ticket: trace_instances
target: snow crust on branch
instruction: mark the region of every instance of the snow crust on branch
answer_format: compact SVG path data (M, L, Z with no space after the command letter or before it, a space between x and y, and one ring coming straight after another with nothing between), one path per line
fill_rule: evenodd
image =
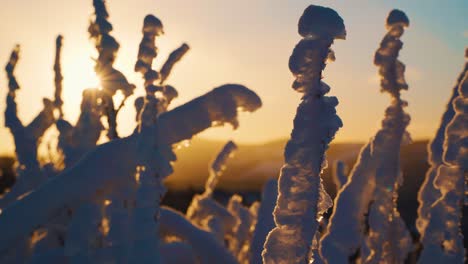
M258 208L257 218L252 237L250 246L249 255L249 263L254 264L262 264L262 252L265 241L268 234L275 226L275 224L273 216L273 212L276 204L276 200L278 193L278 184L276 179L269 179L264 186L262 192L262 196L259 209Z
M205 185L205 195L211 195L215 188L223 171L225 168L227 160L234 155L234 153L237 149L237 145L232 141L228 141L221 150L211 164L209 171L209 177Z
M191 139L192 136L214 125L218 126L227 123L231 124L235 130L239 126L237 115L239 111L253 112L260 108L262 104L261 100L255 93L244 86L236 84L227 84L216 88L206 94L176 108L170 111L161 114L158 119L158 143L164 143L170 145L187 139Z
M346 165L343 161L339 160L337 160L333 165L332 175L335 186L336 184L337 194L341 188L346 184L348 178L347 175L346 171L348 170Z
M468 124L468 72L466 72L458 87L458 96L455 97L452 103L455 114L447 126L445 132L443 159L443 164L439 166L434 182L435 187L440 191L441 197L432 204L429 211L429 219L422 237L423 248L418 263L436 262L443 263L465 263L465 251L463 243L463 235L460 229L462 214L462 210L467 187L468 163L467 155L468 151Z
M408 104L400 98L400 91L408 88L404 76L405 66L397 58L402 45L400 38L409 22L405 14L398 10L392 10L387 19L387 27L388 31L375 54L374 64L379 67L382 91L390 93L392 100L391 105L386 109L385 116L381 128L368 144L364 146L346 184L342 188L335 199L335 209L331 217L327 232L321 240L321 252L323 259L330 263L345 263L365 243L369 252L362 251L361 259L366 263L376 263L380 261L392 263L402 263L411 249L411 238L396 208L397 191L402 182L402 175L400 165L400 145L408 143L410 139L406 129L410 119L403 108ZM367 235L365 214L369 214L367 219L369 227Z
M455 111L453 107L453 100L459 96L458 88L461 83L463 78L468 70L468 62L466 62L464 68L460 74L456 81L456 85L453 87L451 96L447 104L446 109L441 119L440 124L435 136L428 146L428 160L430 167L425 176L424 182L422 184L418 193L418 200L419 204L418 211L418 218L416 222L416 226L420 234L424 237L424 232L430 217L429 212L430 212L430 208L435 201L440 198L440 192L434 185L434 180L437 174L438 169L443 163L444 139L446 128L449 123L455 114ZM468 49L466 49L466 59L468 59Z
M167 60L163 65L160 71L160 83L163 84L170 74L175 64L181 60L183 56L187 53L190 48L186 43L184 43L170 54Z
M144 20L143 30L142 28L143 37L140 43L138 54L138 58L134 68L136 72L140 72L143 76L145 83L146 96L137 98L135 104L138 120L144 111L146 115L156 117L167 110L172 100L178 96L178 92L173 86L163 84L168 77L173 67L185 54L189 49L188 45L184 44L178 49L171 53L168 59L161 69L161 73L153 69L152 68L152 64L157 55L158 51L155 43L156 41L156 37L164 34L162 22L156 17L152 15L147 15ZM156 96L158 91L163 96ZM159 80L159 84L154 83Z
M59 112L59 119L63 118L64 113L62 108L63 102L61 94L63 89L62 84L63 76L61 70L61 62L60 64L61 58L62 43L63 37L59 34L56 39L56 45L55 60L53 69L55 74L54 78L55 90L54 96L55 98L54 103Z
M121 90L124 96L124 101L132 94L135 87L135 85L129 83L124 75L119 71L112 67L120 46L118 42L110 34L113 28L109 21L108 22L109 15L106 9L105 0L93 0L93 4L95 11L95 17L94 21L91 21L88 31L90 35L90 38L94 40L96 48L99 54L97 60L96 59L95 71L100 79L103 91L102 95L102 101L105 110L104 113L107 117L109 125L108 133L107 134L110 140L118 138L116 121L117 109L115 109L113 100L112 98L118 90Z
M242 197L236 194L230 197L227 207L227 210L234 216L236 220L236 224L233 229L228 231L227 236L228 247L230 251L237 259L240 263L246 260L241 260L242 256L242 250L248 250L250 242L249 235L250 237L250 230L251 226L254 221L254 214L250 211L248 207L243 206L242 201Z
M338 103L337 98L324 96L331 88L321 81L326 59L333 57L330 47L335 39L345 38L345 31L342 18L332 9L319 6L311 5L304 12L299 21L298 29L300 34L304 37L295 47L289 61L289 67L296 79L293 84L294 89L304 94L302 101L298 108L291 137L287 144L284 154L286 164L282 167L278 184L278 196L274 214L276 227L268 234L262 255L264 263L308 263L312 256L311 248L313 239L317 231L322 214L333 204L323 187L320 174L325 165L325 152L338 129L343 125L336 113L335 107Z
M18 83L14 74L14 70L19 59L20 47L20 45L16 45L10 55L9 60L5 68L6 74L7 72L8 84L9 92L14 92L18 89L20 89L20 87Z
M18 115L16 99L16 90L20 89L15 76L14 71L19 58L20 47L17 45L12 52L5 68L9 82L9 91L6 98L5 121L5 125L10 131L13 136L15 147L15 152L17 160L17 167L16 169L18 174L16 183L13 187L0 201L0 208L4 208L22 195L28 192L34 187L44 180L45 175L41 171L37 155L37 147L44 133L55 121L53 112L55 108L54 103L47 98L43 98L43 109L28 125L24 126Z
M214 234L219 241L224 241L226 234L235 229L238 224L238 219L236 219L236 215L237 211L231 211L224 207L212 198L212 194L216 186L223 171L228 158L232 156L237 147L234 142L230 141L225 144L212 163L209 170L210 175L205 185L205 191L200 195L195 195L187 210L187 218L202 228Z

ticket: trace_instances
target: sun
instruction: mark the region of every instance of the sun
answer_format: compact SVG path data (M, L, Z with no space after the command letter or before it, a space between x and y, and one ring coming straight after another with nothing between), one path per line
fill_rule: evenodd
M82 92L86 89L93 88L98 89L100 86L100 82L98 77L94 71L94 65L95 63L88 50L82 50L78 49L72 54L63 53L62 73L64 77L63 82L62 98L64 102L64 111L66 118L74 120L78 117L82 96Z

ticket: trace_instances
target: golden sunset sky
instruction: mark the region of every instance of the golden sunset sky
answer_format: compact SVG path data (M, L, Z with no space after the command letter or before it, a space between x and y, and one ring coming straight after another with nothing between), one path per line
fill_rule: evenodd
M404 46L400 58L407 66L406 74L410 89L402 95L409 103L408 111L412 119L409 130L414 139L431 138L434 134L455 81L464 63L464 49L468 42L468 1L459 0L455 1L365 1L243 0L231 1L209 0L108 0L107 4L114 30L112 34L121 45L115 67L123 72L131 82L137 85L136 95L131 97L118 118L120 135L129 135L135 127L133 100L144 93L142 78L133 72L140 40L143 17L152 13L162 20L166 34L156 40L160 51L155 63L158 70L171 51L186 41L192 49L175 68L167 83L178 89L180 96L173 103L172 108L225 83L240 83L257 92L263 101L263 107L256 113L240 116L240 128L236 131L226 128L211 129L199 136L211 139L231 139L246 143L260 143L289 136L295 111L301 95L290 88L294 78L288 69L288 60L293 48L300 38L297 32L297 22L304 9L311 3L333 7L344 19L348 34L347 41L337 41L333 47L337 60L326 67L324 80L332 87L330 94L337 96L340 102L337 110L345 125L338 133L336 142L369 140L379 126L390 96L380 93L376 67L372 65L374 52L385 33L384 22L389 11L394 7L407 12L411 25L403 37ZM52 98L54 90L52 70L55 50L55 38L59 33L64 35L62 67L64 78L65 119L74 122L78 116L82 89L97 86L92 58L96 56L93 44L89 41L87 29L93 9L91 0L0 0L0 37L0 64L5 65L15 43L21 44L22 50L16 73L21 89L17 96L19 112L24 124L29 123L42 107L42 97ZM0 154L11 154L14 150L12 137L3 124L7 86L6 74L2 73L0 80ZM53 131L44 137L45 143L53 138Z

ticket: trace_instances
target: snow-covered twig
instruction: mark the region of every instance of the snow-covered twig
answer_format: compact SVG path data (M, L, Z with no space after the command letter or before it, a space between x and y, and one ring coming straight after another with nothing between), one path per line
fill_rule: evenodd
M189 47L186 43L184 43L170 54L167 60L163 65L160 71L160 84L164 84L165 81L169 76L175 64L182 59L183 56L187 53L190 48Z
M88 29L90 36L95 42L96 48L99 54L96 61L95 70L100 79L103 92L101 95L106 115L108 119L109 127L107 134L110 140L118 138L116 118L117 113L112 98L118 90L121 90L125 99L132 94L135 87L135 85L129 83L123 74L119 71L112 67L115 60L117 52L120 46L118 42L110 34L113 28L108 19L109 15L106 9L105 0L93 0L93 4L95 11L95 20L92 21Z
M465 256L465 250L463 244L463 235L460 229L464 200L464 196L467 191L466 186L468 175L468 137L467 133L468 129L468 72L466 72L458 88L458 96L455 97L452 103L455 114L451 120L447 125L445 132L443 159L443 164L439 166L434 181L434 186L441 192L441 197L432 204L428 213L429 217L427 224L422 237L422 242L423 248L418 263L463 263L466 261Z
M335 183L337 194L341 188L346 184L347 180L347 169L346 165L343 161L339 160L337 160L333 165L332 175L334 183Z
M266 240L262 254L264 263L308 263L312 256L311 248L313 239L316 234L322 214L332 205L331 199L325 191L320 176L322 170L325 164L325 152L337 131L343 125L336 113L337 98L325 96L331 88L321 81L322 77L322 72L328 59L335 59L330 47L336 39L344 39L346 35L345 27L342 18L332 9L319 6L311 5L304 12L299 21L299 32L303 39L296 45L289 61L289 67L296 79L293 84L293 88L304 95L294 120L294 128L284 153L286 164L282 167L280 177L278 181L279 189L277 202L274 212L274 217L276 226L269 234Z
M219 152L217 156L211 164L209 171L209 177L205 184L205 190L204 195L209 196L212 194L226 165L228 158L232 157L237 149L236 144L232 141L230 141L224 145L223 149Z
M251 242L249 256L249 263L254 264L262 264L262 252L265 241L268 234L275 226L273 215L274 208L276 204L276 200L278 193L278 185L276 179L270 179L263 188L261 201L260 206L258 210L256 222Z
M212 163L209 170L210 174L205 186L205 190L203 194L194 196L187 210L187 218L199 226L213 233L220 241L224 241L226 234L233 230L238 224L238 220L235 215L212 198L212 194L217 184L228 159L238 147L233 143L235 142L230 141L224 145L224 146Z
M403 43L399 39L409 24L409 20L403 12L398 10L392 10L387 19L387 27L388 31L376 52L374 62L379 68L382 91L387 92L391 95L392 99L391 105L387 108L381 128L368 144L364 146L346 184L342 188L335 200L335 208L329 224L327 232L321 240L321 254L328 263L338 263L347 262L360 248L364 241L366 233L365 227L366 223L365 215L368 214L368 235L366 243L369 251L367 255L361 250L361 257L365 263L387 262L392 263L402 263L411 248L411 239L405 225L396 209L397 190L402 183L402 177L400 165L400 146L410 140L406 128L409 123L409 116L403 110L407 103L400 98L400 91L408 88L404 78L404 72L405 66L397 58Z
M15 150L17 161L17 181L13 187L0 201L0 208L3 208L21 196L29 192L33 188L43 181L45 176L41 172L41 170L37 155L37 148L41 138L45 132L55 121L53 113L55 107L52 101L43 97L43 110L25 127L18 116L16 98L16 90L20 88L14 75L14 70L19 57L19 46L16 46L11 55L8 63L6 67L7 76L9 79L9 92L7 93L5 115L5 124L9 129L13 137L15 145Z
M61 96L63 88L62 89L62 84L63 76L61 70L61 65L60 60L61 56L62 42L63 38L60 34L56 39L56 49L54 67L53 67L55 75L54 79L55 87L55 98L54 103L59 112L59 118L62 119L64 114L63 111L62 107L63 103L62 96Z
M416 226L421 236L423 237L425 232L424 232L430 217L429 213L432 205L436 200L440 198L440 191L435 188L434 184L434 180L437 174L438 169L443 163L443 146L445 131L448 124L452 119L455 114L453 107L453 100L459 95L458 88L464 76L468 70L468 62L466 62L463 70L457 79L456 84L453 88L451 96L447 104L446 109L441 119L440 125L435 136L428 147L428 160L430 167L426 174L425 179L418 193L418 200L419 204L418 211L418 218L416 222ZM468 61L468 49L466 49L466 58Z

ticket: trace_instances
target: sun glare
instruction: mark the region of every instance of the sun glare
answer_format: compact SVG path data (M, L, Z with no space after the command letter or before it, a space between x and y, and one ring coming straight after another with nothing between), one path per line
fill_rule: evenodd
M63 89L62 96L65 103L64 106L64 111L66 116L72 119L78 118L79 112L79 106L81 102L82 94L83 90L90 88L99 88L100 82L93 68L95 63L89 55L89 51L85 50L78 50L72 55L68 55L64 53L64 57L62 65L62 70L64 78L63 81Z

